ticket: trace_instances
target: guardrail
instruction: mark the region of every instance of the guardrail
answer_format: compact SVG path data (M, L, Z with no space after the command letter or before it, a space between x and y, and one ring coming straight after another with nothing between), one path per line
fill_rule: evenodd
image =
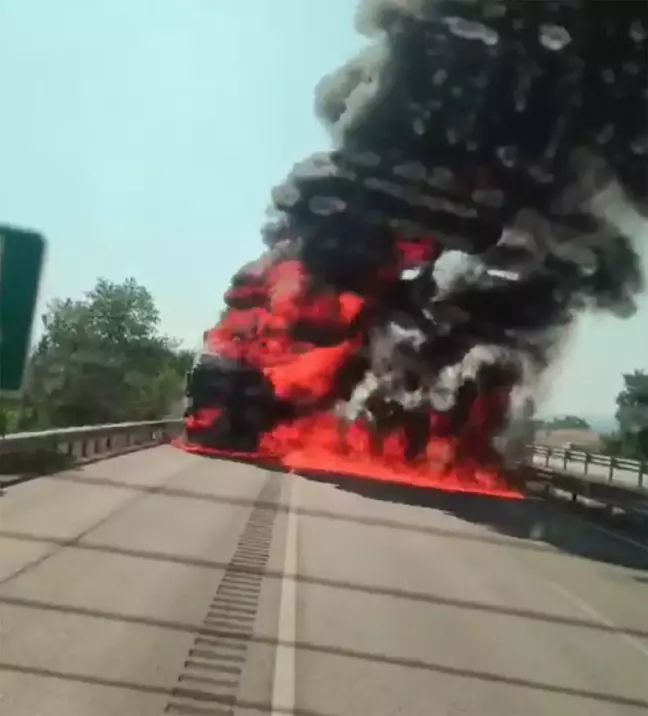
M568 494L574 502L584 501L589 504L603 506L607 513L624 515L640 522L644 529L648 522L648 490L645 486L646 462L564 448L554 448L536 444L530 445L523 466L523 479L527 488L534 492L540 491L546 495Z
M630 487L644 488L648 472L648 462L616 457L602 454L564 448L555 448L547 446L534 444L532 448L533 464L547 468L553 468L595 479Z
M38 432L10 434L0 438L0 485L11 484L11 479L2 481L2 474L35 474L63 469L72 465L103 459L123 453L165 443L183 430L183 420L171 418L164 420L66 428ZM584 498L635 512L648 518L648 491L645 486L648 466L645 462L570 449L530 444L522 463L525 483L539 485L547 493L557 490L571 494L573 500Z
M36 432L13 433L0 438L0 474L5 473L20 474L58 468L62 469L69 465L104 459L121 453L153 446L167 442L182 430L182 420L178 419L163 420L65 428Z

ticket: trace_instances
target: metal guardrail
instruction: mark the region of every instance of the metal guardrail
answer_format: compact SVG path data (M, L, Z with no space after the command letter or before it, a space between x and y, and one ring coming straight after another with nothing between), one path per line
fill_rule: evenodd
M166 442L182 429L182 419L169 419L164 420L76 427L35 432L12 433L0 438L0 461L6 456L18 456L38 452L46 452L68 457L71 461L76 462L106 458L129 450L151 446Z
M648 466L645 462L570 449L533 444L528 446L524 458L517 464L524 468L526 482L538 484L547 493L557 490L571 494L572 499L585 498L648 516L648 490L645 485ZM0 475L3 471L2 463L39 453L48 456L56 456L75 464L107 458L121 453L165 443L183 431L183 419L170 418L164 420L66 428L37 432L8 434L0 439Z
M533 465L549 469L553 468L596 480L602 480L622 486L644 489L648 474L648 462L565 448L557 448L534 444L532 448Z
M638 519L645 528L648 518L648 490L645 485L646 465L643 461L632 460L578 450L537 445L530 445L522 466L527 468L524 480L526 487L534 492L539 491L547 495L568 494L575 503L584 500L590 504L601 505L612 515L616 511Z

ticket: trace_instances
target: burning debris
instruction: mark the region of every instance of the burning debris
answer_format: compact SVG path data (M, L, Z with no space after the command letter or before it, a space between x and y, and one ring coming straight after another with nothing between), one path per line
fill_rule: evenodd
M636 207L648 199L648 23L641 3L612 0L557 0L551 3L448 0L365 0L357 25L375 44L317 87L317 112L331 132L335 148L298 164L272 195L276 219L264 229L266 253L236 273L224 298L228 309L220 323L206 333L204 351L191 377L186 425L190 449L277 459L288 467L321 469L455 489L512 493L498 472L501 442L532 414L536 389L579 311L591 309L631 316L636 295L643 290L641 264L632 242L644 220ZM464 253L461 270L442 283L437 264L450 250Z

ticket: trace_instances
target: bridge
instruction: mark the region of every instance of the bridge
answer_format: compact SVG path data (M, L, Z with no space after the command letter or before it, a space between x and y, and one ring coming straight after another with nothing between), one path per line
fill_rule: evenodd
M170 445L173 423L151 423L16 436L0 443L0 461L16 451L54 445L66 461L59 471L32 480L28 475L1 475L0 520L0 713L10 716L99 716L295 714L299 716L504 716L509 714L591 716L627 716L648 711L648 548L639 540L585 517L565 503L534 497L518 502L409 489L350 479L311 479L234 462L193 456ZM546 455L536 448L534 460L546 471Z
M558 448L536 445L533 449L533 465L585 477L597 482L603 481L625 487L642 489L648 485L648 464L641 461L621 458L617 458L606 455L565 448Z

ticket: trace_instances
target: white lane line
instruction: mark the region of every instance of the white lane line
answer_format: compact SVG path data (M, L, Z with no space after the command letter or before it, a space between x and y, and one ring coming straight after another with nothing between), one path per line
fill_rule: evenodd
M276 649L271 707L272 716L284 716L294 713L295 705L296 673L295 659L297 588L297 515L292 506L292 490L294 477L289 474L286 478L285 489L287 516L286 540L283 571L280 587L280 599L278 629L278 644Z
M648 658L648 645L637 638L625 633L613 622L602 614L585 600L557 582L549 581L549 585L564 598L583 612L596 620L609 629L613 631L614 635L646 658Z

